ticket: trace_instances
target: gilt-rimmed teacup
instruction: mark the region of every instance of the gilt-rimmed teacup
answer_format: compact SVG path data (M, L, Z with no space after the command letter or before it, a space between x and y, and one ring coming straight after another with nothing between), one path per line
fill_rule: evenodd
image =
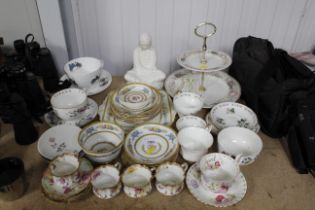
M178 92L174 97L173 101L174 107L179 116L191 115L196 113L202 109L203 105L203 100L201 96L199 94L191 92Z
M79 119L85 111L87 103L87 96L85 92L83 90L75 88L69 88L57 92L51 97L50 102L54 111L59 118L66 121L73 121Z
M196 116L190 115L186 115L188 116L183 116L178 119L176 123L176 127L179 131L180 130L187 127L195 127L206 128L210 133L212 126L210 125L209 127L207 124L202 118Z
M226 192L232 184L235 179L240 173L240 169L238 163L234 159L227 155L219 153L211 153L202 157L199 162L199 166L201 173L201 182L202 186L216 193L222 192Z
M245 128L239 127L230 127L228 128L222 129L218 135L218 152L226 154L234 158L241 165L247 165L253 163L257 157L260 153L263 147L262 139L253 131Z
M184 186L185 172L186 172L188 168L188 164L186 163L181 164L181 165L175 162L169 162L162 164L157 168L155 176L156 180L156 187L159 192L165 195L172 196L178 194L182 191Z
M80 163L78 156L76 154L68 152L58 156L50 162L48 167L49 167L50 170L52 175L58 177L62 177L69 176L73 174L79 169Z

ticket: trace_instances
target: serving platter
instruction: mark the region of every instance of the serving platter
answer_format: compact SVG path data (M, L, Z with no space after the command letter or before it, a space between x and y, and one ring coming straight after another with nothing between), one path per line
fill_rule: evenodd
M127 155L131 158L137 163L151 165L155 165L161 163L170 158L178 151L179 144L176 136L176 132L172 129L168 127L162 125L154 124L144 124L146 125L139 126L134 129L130 131L125 140L124 149Z
M165 82L165 89L170 96L173 97L180 91L189 92L193 92L201 95L204 101L204 105L203 108L211 108L215 105L221 102L234 102L238 100L241 94L241 88L238 82L232 77L226 73L221 71L219 72L208 73L204 73L204 76L197 72L193 72L187 69L181 69L176 71L169 75Z

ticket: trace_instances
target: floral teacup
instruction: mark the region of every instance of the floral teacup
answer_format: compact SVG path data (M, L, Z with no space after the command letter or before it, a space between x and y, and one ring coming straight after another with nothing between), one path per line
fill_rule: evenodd
M178 194L183 190L184 186L185 173L188 168L188 164L184 163L180 165L178 163L174 162L169 162L161 165L157 168L155 177L156 179L156 187L159 192L165 195L172 196Z
M58 177L64 177L69 176L75 173L79 168L80 163L78 158L76 154L72 153L65 153L63 154L58 156L50 162L49 166L48 166L52 175Z
M91 183L93 187L93 191L96 196L100 198L108 199L113 197L117 195L120 191L121 187L120 178L119 172L120 174L121 165L118 161L116 164L112 165L104 165L100 166L93 171L91 175Z

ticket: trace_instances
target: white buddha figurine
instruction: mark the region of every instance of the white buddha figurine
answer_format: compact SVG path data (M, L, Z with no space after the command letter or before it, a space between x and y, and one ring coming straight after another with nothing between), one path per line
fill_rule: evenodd
M164 72L156 68L156 53L152 46L152 42L151 37L148 33L144 33L140 35L139 46L134 50L133 57L133 68L126 73L124 77L128 82L138 82L145 83L158 89L161 89L163 86L163 82L166 76Z

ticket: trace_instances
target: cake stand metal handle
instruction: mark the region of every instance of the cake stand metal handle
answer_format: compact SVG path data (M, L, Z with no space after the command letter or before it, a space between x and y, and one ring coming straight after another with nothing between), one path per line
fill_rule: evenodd
M205 55L206 55L207 47L207 38L208 38L216 33L217 29L216 25L210 22L202 22L195 27L194 32L196 36L203 38L202 53L200 62L203 64L206 64L207 62ZM211 26L213 29L213 31L207 34L201 34L199 30L198 32L198 29L204 26Z

